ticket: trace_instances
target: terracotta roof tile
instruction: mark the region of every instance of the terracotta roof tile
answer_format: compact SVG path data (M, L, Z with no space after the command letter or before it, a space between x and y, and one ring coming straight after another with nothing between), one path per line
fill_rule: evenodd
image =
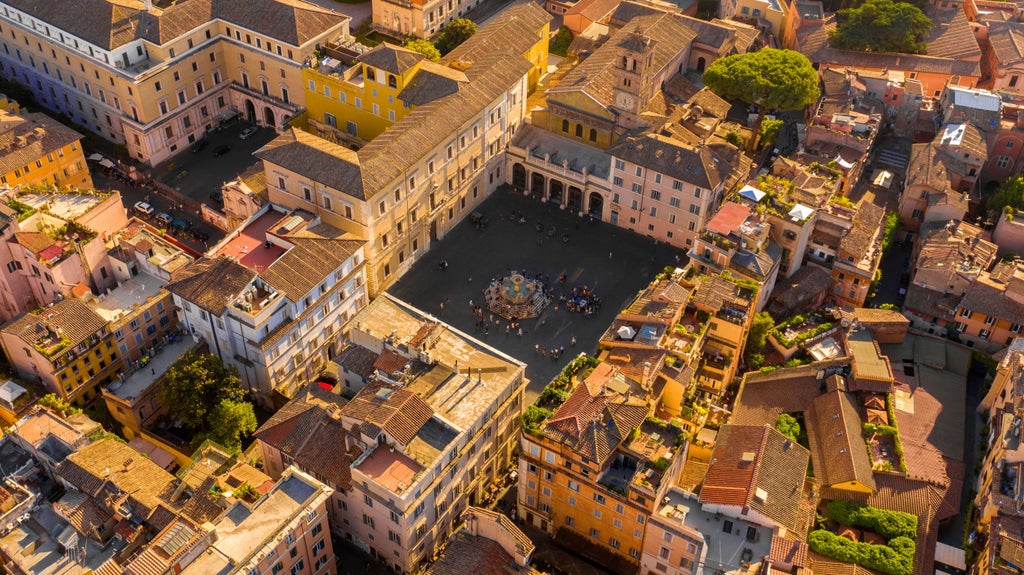
M822 485L831 486L856 481L870 488L875 488L871 463L868 459L862 434L862 423L858 409L851 394L841 391L834 391L820 396L813 401L806 417L809 436L816 463L815 468Z
M213 258L205 257L194 262L173 275L171 281L164 287L170 292L218 316L222 315L230 302L240 294L256 276L255 272L224 256L218 256Z
M81 134L43 114L34 113L17 116L0 110L0 174L6 175L17 169L22 168L81 139Z
M49 331L59 329L63 337L69 340L69 347L77 346L107 326L107 322L80 299L68 298L43 309L40 313L25 312L7 324L2 328L3 332L16 335L29 344L33 344Z
M381 428L395 441L404 446L408 445L427 421L433 417L434 411L424 400L409 390L381 382L373 382L364 387L342 410L343 415L356 420L373 424Z
M784 436L769 425L757 426L726 425L720 429L708 471L698 499L703 504L715 504L731 506L749 507L796 533L803 520L801 513L804 481L809 455L807 450Z

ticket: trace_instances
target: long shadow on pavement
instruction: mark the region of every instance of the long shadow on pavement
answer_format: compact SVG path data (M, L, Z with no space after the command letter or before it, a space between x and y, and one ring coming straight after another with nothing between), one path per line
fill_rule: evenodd
M556 204L548 204L507 191L500 190L476 209L488 218L489 224L482 230L476 228L467 218L447 236L430 247L430 252L414 265L388 292L527 364L526 375L530 381L526 398L531 402L573 356L581 352L593 353L600 337L620 310L664 267L686 259L683 251L602 222L588 220L560 210ZM522 321L523 335L506 330L507 323L491 324L487 335L477 324L469 303L483 304L483 291L492 279L504 276L511 270L524 270L530 275L543 274L550 277L556 294L570 291L573 286L586 286L603 299L601 310L589 317L549 305L539 318ZM565 353L557 360L535 353L535 345L550 349L565 347ZM564 273L569 278L565 284L557 284L557 278ZM438 265L443 259L450 265L442 271ZM514 214L521 214L526 223L519 223ZM544 231L536 230L539 222Z

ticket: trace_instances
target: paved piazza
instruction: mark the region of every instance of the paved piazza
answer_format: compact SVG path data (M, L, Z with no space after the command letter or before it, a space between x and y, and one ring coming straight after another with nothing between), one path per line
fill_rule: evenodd
M560 210L556 204L544 204L535 199L499 190L476 210L489 220L482 230L468 218L442 240L397 283L388 292L436 315L439 319L527 363L528 398L531 402L572 356L582 351L594 353L598 339L616 315L664 266L687 261L682 251L604 223L586 220ZM506 276L513 270L525 271L530 278L542 273L549 278L548 289L555 299L536 318L521 320L522 335L511 329L506 334L507 319L495 324L485 308L483 314L489 325L485 331L470 305L484 306L484 291L494 279ZM559 295L572 296L572 287L585 287L601 299L601 307L590 315L569 311L559 301ZM566 348L558 359L535 352L535 346L548 349ZM563 273L567 278L563 284L558 279Z

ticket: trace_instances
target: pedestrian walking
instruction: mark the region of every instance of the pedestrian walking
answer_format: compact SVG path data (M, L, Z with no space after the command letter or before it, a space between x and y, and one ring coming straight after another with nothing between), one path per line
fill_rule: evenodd
M610 250L608 257L610 258L608 259L613 259L613 254Z
M540 352L540 348L539 344L535 344L535 353L539 353Z
M511 325L510 324L506 325L505 333L508 334L510 333Z
M575 337L576 336L572 336L571 341L571 346L575 346L577 341Z
M518 335L520 338L523 334L522 328L520 326L518 329Z

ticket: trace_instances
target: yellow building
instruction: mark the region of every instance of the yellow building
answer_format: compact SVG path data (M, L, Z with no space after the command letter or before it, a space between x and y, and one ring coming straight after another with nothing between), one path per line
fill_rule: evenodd
M5 94L0 94L0 110L2 110L14 114L19 114L21 110L16 100L9 99Z
M0 344L22 380L40 383L47 390L78 405L90 405L99 395L98 386L110 382L120 373L122 364L119 352L105 320L79 299L67 298L48 307L22 314L0 329Z
M133 158L152 164L159 163L203 136L216 123L218 115L237 109L251 122L278 127L301 110L304 104L301 67L317 46L348 36L349 17L299 0L248 0L244 2L211 2L207 0L182 0L166 8L155 8L151 0L66 0L57 11L46 3L0 0L0 73L30 87L39 103L69 117L112 142L126 145Z
M531 525L544 530L570 545L584 548L595 545L618 556L622 563L610 567L617 572L635 572L640 562L647 521L685 459L678 447L682 442L677 429L659 424L650 417L653 407L649 392L608 363L600 363L584 380L575 383L566 400L554 409L554 414L538 428L524 431L519 462L518 516Z
M469 81L464 71L484 55L507 51L520 55L533 65L528 75L528 90L532 91L547 69L551 16L534 2L511 7L494 18L470 38L437 63L429 61L420 53L389 44L382 44L356 58L352 66L350 56L339 46L324 47L325 56L314 65L303 69L308 124L311 131L334 142L358 149L384 132L411 111L457 89L458 85Z
M52 185L65 188L91 188L93 184L80 142L82 135L43 114L35 113L22 115L6 111L6 106L0 105L0 128L0 183L13 187L17 185ZM13 108L18 108L15 101Z
M344 56L327 47L328 56L320 61L318 66L304 68L302 72L306 87L307 118L313 131L332 135L327 138L352 146L361 147L379 135L410 111L413 102L423 104L414 97L415 89L404 90L421 70L427 68L435 75L455 76L458 72L428 61L422 54L389 44L381 44L357 58L353 66L345 67L342 63ZM404 91L407 102L403 103L400 97Z

